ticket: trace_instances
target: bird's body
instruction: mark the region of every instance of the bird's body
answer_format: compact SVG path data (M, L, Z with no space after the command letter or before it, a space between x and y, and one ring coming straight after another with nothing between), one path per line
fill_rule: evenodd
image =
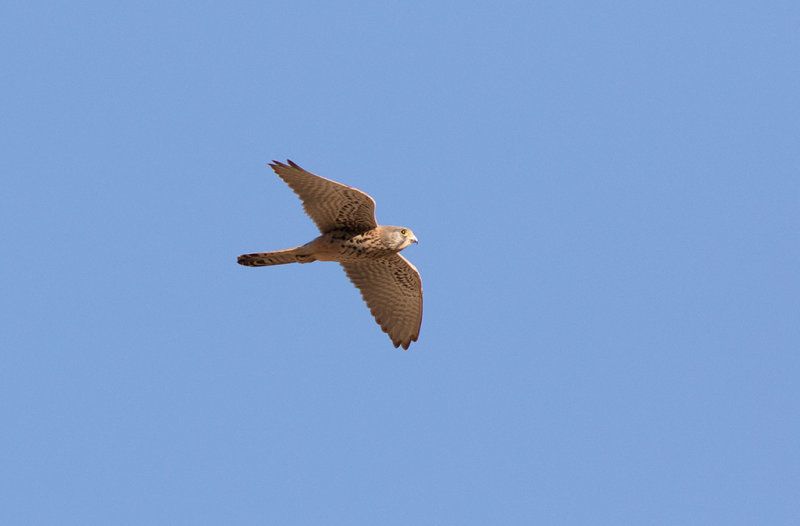
M422 288L419 273L399 252L417 240L412 231L403 227L377 225L374 216L374 200L360 190L311 174L289 160L287 165L273 161L272 168L301 198L305 211L316 223L322 234L305 245L283 250L241 255L237 263L247 266L267 266L294 263L309 263L315 261L332 261L339 262L352 282L360 289L363 297L379 325L391 338L395 347L401 346L405 349L418 338L422 315Z
M238 263L248 266L265 266L289 263L309 263L315 261L332 261L336 262L357 261L366 257L372 259L381 256L387 256L398 252L387 247L380 239L384 229L397 227L389 227L379 226L374 229L359 233L346 230L334 230L318 237L304 245L284 250L243 255L239 257Z

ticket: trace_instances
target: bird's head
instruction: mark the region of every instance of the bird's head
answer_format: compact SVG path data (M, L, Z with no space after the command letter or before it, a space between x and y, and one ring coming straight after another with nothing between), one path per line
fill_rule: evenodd
M387 247L398 252L409 246L410 244L418 242L417 238L410 229L403 227L383 227L383 240Z

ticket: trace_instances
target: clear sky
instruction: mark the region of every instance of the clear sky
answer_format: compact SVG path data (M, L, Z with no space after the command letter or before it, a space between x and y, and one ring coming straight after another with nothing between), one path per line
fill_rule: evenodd
M2 158L0 293L0 523L77 525L232 524L426 525L531 524L800 525L800 2L694 1L437 2L6 2L0 10ZM251 269L236 265L236 255L303 244L318 234L293 193L266 165L288 157L314 173L360 188L375 198L379 223L411 227L421 241L403 252L422 272L426 306L420 339L407 351L394 349L336 263Z

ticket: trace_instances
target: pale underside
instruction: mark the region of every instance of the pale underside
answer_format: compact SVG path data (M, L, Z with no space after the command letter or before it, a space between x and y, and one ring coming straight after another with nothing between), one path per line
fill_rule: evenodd
M239 256L239 262L244 265L259 266L298 262L303 263L318 260L339 262L350 280L360 291L376 321L389 336L395 347L401 346L405 349L418 338L422 315L422 289L420 275L416 268L395 250L383 243L388 230L400 228L378 226L374 214L375 202L370 196L359 190L312 174L290 161L286 164L274 161L270 166L292 189L301 199L304 209L323 235L306 245L285 250Z

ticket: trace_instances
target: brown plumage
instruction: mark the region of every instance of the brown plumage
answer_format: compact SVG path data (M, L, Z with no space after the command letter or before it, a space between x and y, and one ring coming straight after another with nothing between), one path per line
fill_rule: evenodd
M377 322L390 337L395 347L401 346L405 349L418 338L422 315L422 289L419 271L398 252L418 240L409 228L390 226L378 226L374 214L375 202L370 196L359 190L321 177L308 172L289 160L287 165L274 160L270 165L301 199L305 211L318 227L322 235L304 245L284 250L240 255L237 263L247 266L266 266L293 263L309 263L315 261L335 261L340 263L350 280L360 291Z

